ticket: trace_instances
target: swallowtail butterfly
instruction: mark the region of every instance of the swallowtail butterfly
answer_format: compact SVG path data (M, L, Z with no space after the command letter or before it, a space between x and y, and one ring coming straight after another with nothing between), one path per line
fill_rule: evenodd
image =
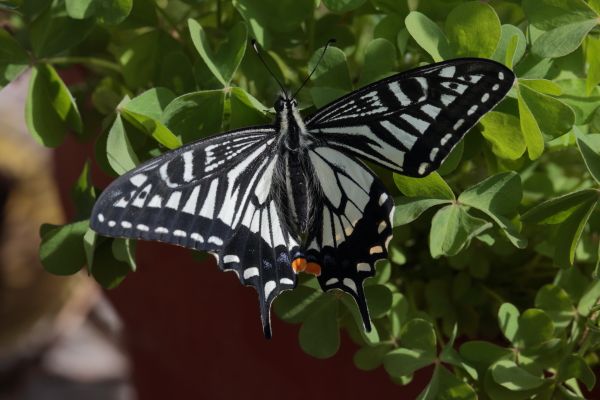
M316 275L323 290L340 289L350 294L357 302L366 330L370 330L370 320L362 282L375 274L375 261L387 258L387 247L392 235L393 199L382 183L360 159L368 161L405 175L420 178L436 170L469 129L501 100L512 87L515 77L506 66L484 59L454 59L394 75L357 90L332 102L305 119L300 115L295 98L283 93L275 103L276 116L274 124L239 129L191 143L146 162L113 181L97 200L91 216L91 228L101 235L159 241L210 252L215 256L221 269L235 271L243 284L255 287L258 292L264 334L270 338L270 306L281 292L295 287L298 273L303 271Z

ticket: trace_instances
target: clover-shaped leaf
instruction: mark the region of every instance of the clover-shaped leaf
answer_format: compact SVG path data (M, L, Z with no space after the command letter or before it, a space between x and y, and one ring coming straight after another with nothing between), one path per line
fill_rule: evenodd
M247 29L245 23L240 22L231 29L227 36L227 41L221 44L217 50L213 50L205 32L201 25L197 21L190 19L188 23L192 40L203 61L212 73L224 87L229 85L245 53L247 41Z

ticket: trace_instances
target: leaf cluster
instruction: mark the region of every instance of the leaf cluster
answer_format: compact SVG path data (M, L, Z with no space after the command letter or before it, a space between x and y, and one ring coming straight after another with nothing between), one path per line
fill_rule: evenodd
M420 180L374 169L395 195L394 233L389 260L377 265L377 275L364 286L375 329L366 334L352 298L339 292L322 293L313 278L303 277L298 288L279 297L274 308L282 320L300 324L299 343L304 352L322 359L336 354L343 331L359 345L354 360L359 369L371 370L382 366L396 383L408 384L416 370L430 367L431 379L419 399L579 399L594 387L600 340L598 321L600 255L600 0L494 0L487 2L459 0L101 0L0 0L0 89L31 67L32 73L26 108L26 121L32 136L44 146L59 147L68 135L95 145L95 160L85 165L72 193L77 210L74 223L42 227L41 259L48 272L71 275L85 266L105 286L114 287L136 268L134 241L102 238L89 231L87 218L99 190L90 179L90 164L114 177L163 152L223 130L269 122L273 116L271 104L280 89L248 47L249 37L258 40L270 69L287 87L296 88L316 62L323 45L332 37L337 39L298 98L305 114L350 91L398 71L456 57L485 57L501 62L514 70L518 80L506 99L494 111L487 114L446 159L440 170ZM63 70L83 66L87 78L70 86L63 81Z

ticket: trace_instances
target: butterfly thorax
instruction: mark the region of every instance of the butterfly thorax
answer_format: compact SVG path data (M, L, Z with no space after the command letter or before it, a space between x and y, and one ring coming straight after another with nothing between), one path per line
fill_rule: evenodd
M279 159L277 169L279 178L274 183L275 192L279 193L276 197L282 211L282 218L296 238L301 240L306 234L311 220L311 211L308 207L315 189L316 180L314 176L314 171L308 159L307 152L307 133L306 128L298 110L296 100L280 99L276 105L277 115L275 124L279 135Z

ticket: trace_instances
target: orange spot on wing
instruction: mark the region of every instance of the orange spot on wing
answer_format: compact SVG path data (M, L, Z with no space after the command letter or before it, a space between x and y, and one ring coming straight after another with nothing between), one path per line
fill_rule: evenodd
M297 258L292 261L292 267L295 273L297 274L306 270L307 266L307 262L305 258Z
M319 264L311 262L309 262L306 267L305 272L316 276L320 276L321 274L321 267Z

